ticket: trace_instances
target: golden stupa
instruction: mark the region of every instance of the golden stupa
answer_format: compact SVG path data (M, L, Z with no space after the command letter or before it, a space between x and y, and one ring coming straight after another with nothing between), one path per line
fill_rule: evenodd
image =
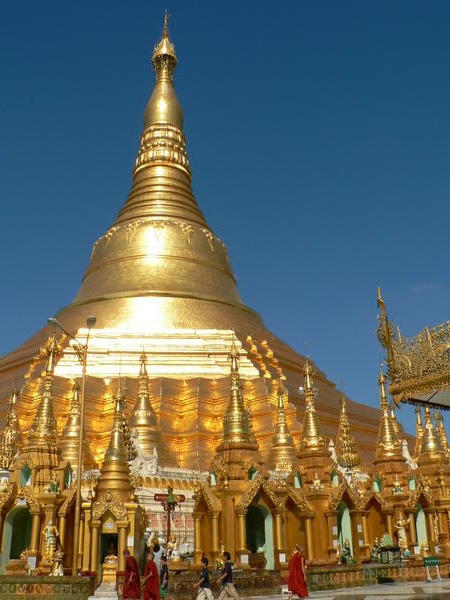
M183 129L183 112L175 92L173 79L178 57L169 36L166 17L162 38L155 47L152 59L156 82L144 113L144 125L134 170L131 190L125 203L112 225L95 243L81 286L72 303L59 311L56 318L83 343L86 338L86 319L91 315L96 316L96 324L90 335L87 369L86 406L86 433L93 459L101 465L113 423L118 378L122 381L125 395L125 415L130 416L142 390L141 357L145 352L149 399L149 430L159 445L158 454L161 461L187 469L207 470L221 437L223 416L228 402L230 379L228 356L234 343L240 358L240 375L243 382L243 393L261 455L267 459L272 442L277 414L279 382L284 381L287 426L298 449L304 402L298 388L302 385L305 359L268 330L258 314L241 300L225 244L211 230L192 193L190 168ZM5 419L11 390L17 386L22 389L17 401L19 424L26 441L42 392L43 380L36 356L53 329L48 325L0 360L0 416ZM62 432L68 417L74 383L80 376L81 369L70 337L59 339L63 351L54 370L53 398L58 432ZM369 460L375 449L378 425L378 410L349 401L347 411L362 456ZM317 367L313 365L318 392L316 405L325 438L334 437L338 426L340 393ZM160 428L158 436L154 430L155 414ZM48 273L42 275L43 288Z

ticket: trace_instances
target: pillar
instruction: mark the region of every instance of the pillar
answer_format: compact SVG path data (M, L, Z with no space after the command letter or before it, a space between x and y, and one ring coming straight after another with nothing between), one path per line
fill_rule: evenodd
M417 535L416 531L415 522L414 512L411 512L408 514L409 532L410 543L413 548L418 545L417 544Z
M430 540L436 543L439 541L435 539L433 521L433 512L429 510L426 513L427 527L429 544L428 544L430 552L433 552L434 548L432 550L432 545L430 544Z
M82 573L88 573L90 570L90 560L91 542L89 525L91 512L90 510L91 506L90 503L86 505L81 506L86 507L83 511L83 519L82 524L84 532L83 537L83 552L81 569Z
M314 552L313 548L312 525L312 517L305 517L305 525L306 547L306 560L313 560L313 552Z
M117 522L118 532L118 570L121 572L125 571L125 558L123 554L127 547L127 535L128 525L129 525L128 521L121 521Z
M61 515L59 518L58 529L60 537L60 543L63 550L65 550L66 525L66 515Z
M211 516L212 549L213 555L217 555L219 551L219 517L216 513Z
M91 522L91 558L90 571L94 573L98 572L98 551L99 533L99 529L101 524L102 523L98 520Z
M202 553L201 518L201 514L194 514L194 559L196 564L199 564L201 559Z
M32 512L32 524L30 546L30 553L33 555L37 555L39 551L40 535L40 530L41 516L39 512Z
M390 513L386 513L386 524L387 530L392 539L393 537L393 531L392 518L392 514Z
M238 547L237 549L238 553L242 553L247 554L246 529L246 514L237 514L238 530Z
M284 549L282 541L282 518L281 514L277 513L276 513L274 517L275 523L275 548L279 553L279 551L283 551Z
M336 555L336 551L338 540L337 511L330 511L326 513L328 536L328 549L327 549L330 560L335 560Z

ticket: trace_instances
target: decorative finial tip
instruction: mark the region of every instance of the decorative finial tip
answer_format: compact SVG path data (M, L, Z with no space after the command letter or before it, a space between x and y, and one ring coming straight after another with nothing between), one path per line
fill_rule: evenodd
M170 16L167 9L165 9L164 14L164 18L163 37L164 37L168 38L169 34L168 33L168 24L169 16Z

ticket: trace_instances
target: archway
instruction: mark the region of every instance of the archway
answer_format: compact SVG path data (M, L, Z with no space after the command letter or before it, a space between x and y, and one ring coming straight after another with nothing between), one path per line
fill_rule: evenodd
M338 515L338 538L342 548L347 540L349 541L352 555L353 557L353 551L352 530L350 512L349 508L345 502L341 501L338 505L337 509Z
M252 553L264 553L266 561L266 568L270 570L274 568L274 556L273 531L272 514L265 506L258 504L251 504L248 508L246 516L246 524L247 546Z
M421 545L424 544L428 547L428 538L427 533L425 513L421 505L419 503L416 508L415 515L415 523L417 540L417 544L420 550Z
M383 515L380 504L376 498L372 497L366 507L367 512L368 510L367 520L367 524L369 541L372 546L377 537L379 541L383 535L386 531L386 527L384 515Z
M1 562L0 570L1 574L5 572L6 566L11 559L19 559L21 553L30 546L32 517L27 507L16 507L9 512L5 520L4 526Z

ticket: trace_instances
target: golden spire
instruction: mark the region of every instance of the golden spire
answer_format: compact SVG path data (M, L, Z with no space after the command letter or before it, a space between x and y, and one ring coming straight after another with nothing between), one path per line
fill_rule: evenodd
M14 389L10 396L5 426L4 430L0 439L0 465L2 469L10 470L13 464L15 458L22 445L22 437L20 429L19 422L17 415L17 407L18 393L16 389Z
M49 337L47 342L41 351L43 355L47 357L46 365L44 373L43 391L36 415L30 429L28 445L43 445L56 449L57 443L57 425L53 409L53 392L54 370L57 361L62 352L62 348L58 345L55 335Z
M134 410L130 420L131 428L135 428L138 441L144 452L148 457L152 454L154 447L158 445L159 439L159 432L156 415L151 404L148 386L148 376L146 366L146 356L144 352L140 358L139 387L137 398Z
M126 417L125 410L126 401L126 397L125 393L124 386L121 379L119 378L117 391L114 397L115 402L119 405L119 409L122 416L122 427L125 447L127 455L127 460L133 460L136 456L135 450L132 442L130 426Z
M380 311L378 318L379 323L377 330L377 336L379 341L386 350L387 356L388 372L392 369L393 353L393 329L392 322L389 321L384 301L382 297L381 288L377 287L377 304Z
M416 461L421 452L422 448L423 441L424 435L424 428L422 422L420 406L416 404L415 408L416 420L416 440L414 452L414 458Z
M321 432L318 419L315 408L315 393L312 380L312 367L307 359L304 366L305 384L303 388L300 388L304 395L305 401L305 408L303 422L303 426L300 443L300 454L307 454L311 452L315 452L326 450L326 441Z
M272 446L269 454L268 461L271 467L281 471L290 471L296 460L296 452L294 443L287 424L285 409L285 398L287 401L287 393L280 378L278 386L277 399L277 416L274 435L272 439Z
M351 432L346 406L346 398L344 392L341 395L341 403L339 425L335 445L338 464L347 469L351 469L357 466L360 462L360 458L354 438Z
M449 454L449 444L444 423L443 416L441 411L435 408L434 414L434 418L436 425L436 427L441 445L445 455L448 456Z
M394 432L398 440L400 441L401 435L401 433L399 425L397 420L393 403L391 401L389 411L390 409L390 415L392 422Z
M402 446L395 433L394 427L389 412L389 406L386 394L386 379L384 374L381 370L378 381L380 392L380 421L377 445L375 456L375 462L390 459L405 460L402 454Z
M239 353L233 340L229 358L231 364L230 375L230 400L224 416L223 425L223 436L222 441L217 450L218 451L230 448L236 448L253 450L257 450L257 445L255 437L251 427L249 412L246 410L243 397L238 365Z
M75 383L72 389L70 411L65 425L61 435L60 449L61 453L61 458L63 462L71 464L72 469L77 469L78 451L78 443L80 432L80 388L78 383ZM92 468L96 464L91 454L86 437L83 442L84 451L83 452L83 466Z
M125 443L123 427L124 419L121 389L121 385L119 385L119 391L115 398L115 409L113 425L109 445L105 453L105 459L103 463L97 485L97 494L107 491L113 491L123 493L129 492L132 488L130 480L127 451Z
M432 422L430 407L426 404L424 407L424 434L421 452L418 458L418 463L419 465L425 462L432 462L441 460L443 457L443 453L440 441L437 435Z

